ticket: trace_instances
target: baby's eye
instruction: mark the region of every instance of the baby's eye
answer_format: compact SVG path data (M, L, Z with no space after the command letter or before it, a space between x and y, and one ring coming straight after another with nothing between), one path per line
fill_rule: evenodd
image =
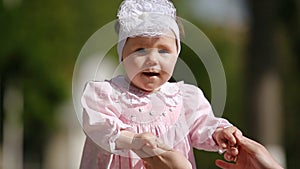
M146 51L146 49L144 48L139 48L134 51L141 53L147 52Z
M164 49L162 49L158 51L160 52L158 53L170 53L166 50Z

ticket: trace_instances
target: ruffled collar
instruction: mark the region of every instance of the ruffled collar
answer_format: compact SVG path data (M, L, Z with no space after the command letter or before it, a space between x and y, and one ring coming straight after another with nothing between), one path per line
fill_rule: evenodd
M180 89L183 82L171 83L168 82L162 85L160 89L155 91L149 92L140 89L130 84L128 80L123 76L117 76L109 81L119 92L120 94L119 99L124 103L133 106L142 106L147 104L151 101L150 98L151 96L155 95L163 101L167 106L171 106L172 107L177 106L180 102L182 98L181 90Z

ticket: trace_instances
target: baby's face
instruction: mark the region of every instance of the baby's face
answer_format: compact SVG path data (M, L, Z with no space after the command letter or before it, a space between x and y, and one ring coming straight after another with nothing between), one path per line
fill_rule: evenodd
M176 41L175 37L163 36L157 37L140 37L128 38L125 45L123 49L123 64L126 71L127 75L130 80L132 84L141 89L147 91L152 91L159 88L163 84L168 81L171 77L177 60L177 48Z

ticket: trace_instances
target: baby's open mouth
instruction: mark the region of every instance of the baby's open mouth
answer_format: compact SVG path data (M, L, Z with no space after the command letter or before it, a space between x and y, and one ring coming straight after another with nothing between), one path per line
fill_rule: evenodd
M144 75L149 76L159 76L159 73L157 72L143 72Z

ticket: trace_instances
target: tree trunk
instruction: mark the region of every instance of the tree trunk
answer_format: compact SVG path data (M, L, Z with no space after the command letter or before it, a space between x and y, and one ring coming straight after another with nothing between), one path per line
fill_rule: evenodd
M284 165L284 154L281 146L282 142L282 111L281 88L281 82L279 72L277 50L275 38L276 25L277 7L278 7L276 1L269 0L257 1L248 0L251 18L249 34L248 50L246 55L245 66L245 77L246 103L247 125L248 131L244 134L258 141L265 145L277 159L280 162Z

